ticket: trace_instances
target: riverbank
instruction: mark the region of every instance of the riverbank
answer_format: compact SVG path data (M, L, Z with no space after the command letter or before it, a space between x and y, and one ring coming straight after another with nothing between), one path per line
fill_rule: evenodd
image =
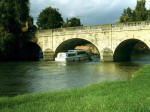
M29 95L25 95L9 98L0 98L0 111L5 112L150 112L150 65L147 65L142 69L133 75L133 76L132 80L128 81L106 82L105 82L98 84L89 86L85 88L79 89L74 89L67 91L58 92L46 93Z

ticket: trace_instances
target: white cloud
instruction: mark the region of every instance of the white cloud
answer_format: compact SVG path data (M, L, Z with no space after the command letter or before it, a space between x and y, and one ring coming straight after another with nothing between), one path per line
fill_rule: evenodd
M46 7L51 6L55 8L58 8L63 17L63 18L76 16L74 17L79 17L84 25L104 24L107 24L117 22L121 14L123 9L128 7L135 8L136 2L137 0L116 0L30 0L31 4L31 15L36 19L41 11L46 8ZM146 5L148 9L150 5L150 0L147 0L147 4Z

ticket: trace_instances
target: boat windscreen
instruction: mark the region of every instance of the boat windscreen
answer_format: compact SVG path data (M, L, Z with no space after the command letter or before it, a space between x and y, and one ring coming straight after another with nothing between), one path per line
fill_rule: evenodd
M67 55L69 56L67 57L69 57L77 55L72 53Z

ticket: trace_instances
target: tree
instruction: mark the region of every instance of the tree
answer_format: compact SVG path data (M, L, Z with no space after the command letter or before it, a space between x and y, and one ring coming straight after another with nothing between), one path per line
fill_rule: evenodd
M15 17L19 20L18 21L22 22L19 24L22 24L23 22L23 24L28 20L29 16L29 9L30 11L29 4L29 0L14 0L15 4L14 2L15 6L14 5L17 15L16 13L17 16Z
M6 31L10 31L9 32L14 34L15 35L19 33L19 31L20 33L22 28L25 24L25 23L27 20L29 16L29 0L12 0L14 1L10 0L0 0L0 5L1 3L0 10L1 8L0 17L0 23L4 28Z
M27 33L31 34L31 36L32 38L37 30L37 28L34 24L34 20L32 16L29 16L29 17L26 24L26 28L27 30L28 28Z
M145 4L146 3L145 0L138 0L137 3L135 10L132 10L128 7L126 10L125 8L120 18L120 22L126 22L137 21L141 21L150 20L150 12L146 9Z
M131 8L127 7L129 8L125 9L124 10L121 17L120 18L120 22L127 22L134 21L133 10L132 12Z
M81 23L79 18L73 17L69 19L67 17L65 24L64 22L63 27L72 27L81 26Z
M1 49L3 49L0 53L6 55L3 57L16 57L17 59L17 54L18 54L20 49L24 42L28 40L28 36L27 38L26 35L27 33L22 31L22 29L25 25L26 22L29 17L29 0L0 0L0 31L0 40L1 46L0 44Z
M52 29L61 27L63 24L63 19L60 13L59 14L59 10L55 8L49 7L45 9L39 14L37 21L37 24L40 30L41 29Z
M150 20L150 10L148 10L148 15L147 20Z
M68 18L66 18L66 23L65 21L63 25L64 29L66 27L71 27L71 25Z
M79 18L76 18L74 17L69 20L69 21L71 25L71 27L80 26L81 26L81 23Z
M141 1L137 1L137 3L135 11L135 17L136 21L142 21L147 20L147 10L145 6L145 0L139 0Z

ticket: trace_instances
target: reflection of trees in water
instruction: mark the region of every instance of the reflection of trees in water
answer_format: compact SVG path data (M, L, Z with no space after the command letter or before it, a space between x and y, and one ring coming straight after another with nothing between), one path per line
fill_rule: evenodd
M139 63L125 62L118 62L120 63L116 62L105 62L100 64L102 65L98 67L97 70L97 71L101 71L101 72L106 74L104 75L111 76L112 76L112 79L119 78L117 79L123 80L127 80L131 79L132 74L141 68L142 65L140 63L138 64Z
M11 62L12 63L4 62L6 63L1 63L0 66L0 96L12 96L28 93L31 91L30 84L29 79L30 81L30 77L27 75L28 69L29 71L28 67L28 64L26 64Z
M130 78L130 75L138 69L138 66L140 69L140 67L133 63L115 63L111 62L103 63L88 62L84 63L79 62L69 63L48 62L45 61L42 61L38 62L22 62L14 63L16 62L6 63L0 63L0 96L11 96L21 94L25 94L43 92L61 90L73 88L78 88L86 86L90 84L98 83L104 81L121 80L125 80Z

